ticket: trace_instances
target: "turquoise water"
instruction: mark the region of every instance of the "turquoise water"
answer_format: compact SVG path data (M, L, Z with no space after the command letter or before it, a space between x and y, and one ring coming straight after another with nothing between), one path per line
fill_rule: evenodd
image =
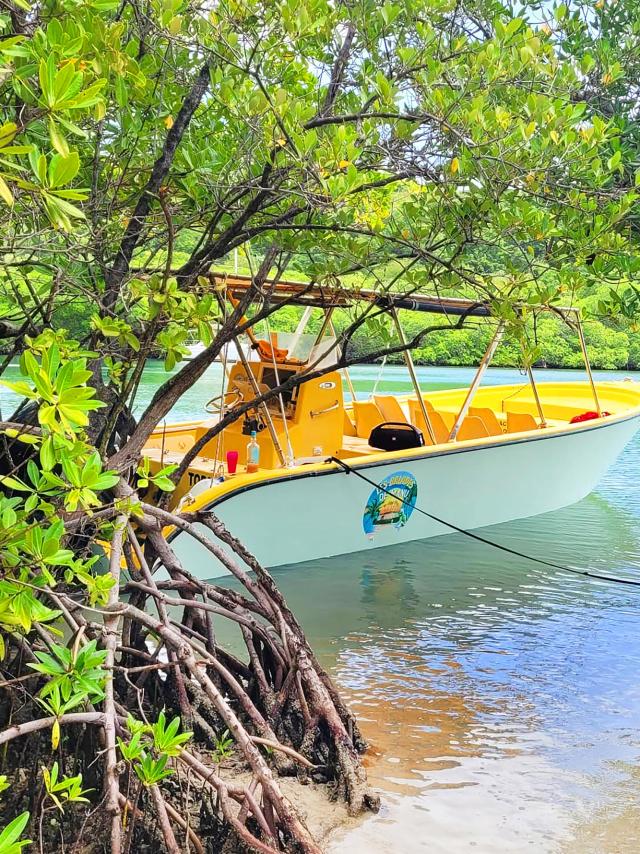
M170 421L185 421L208 417L204 410L206 402L221 393L223 372L220 364L216 363L209 368L200 380L191 387L176 405L168 417ZM378 390L401 393L411 391L412 387L405 368L401 366L389 366L382 369L378 366L368 365L353 367L350 371L358 397L367 397L376 385ZM468 385L475 373L474 368L436 367L418 367L417 372L423 390L443 389ZM134 409L135 414L140 415L161 383L177 371L166 373L162 361L150 361L145 369ZM526 377L514 369L504 368L488 368L482 384L490 385L520 382L526 383ZM571 380L580 381L585 380L585 372L566 370L541 370L535 373L539 381ZM0 410L3 417L8 417L19 400L11 391L0 386ZM640 380L640 372L595 371L595 379L620 379L626 375ZM11 364L2 378L9 380L20 378L17 364ZM344 389L347 395L346 383Z
M348 854L494 852L636 852L640 832L640 590L576 577L504 554L458 535L280 569L273 573L324 662L339 683L359 717L371 747L367 760L371 782L381 791L382 812L340 837L331 850ZM549 560L640 579L640 437L636 437L590 497L564 510L486 530L491 539ZM220 371L215 365L172 412L172 421L201 417L205 401L220 391ZM470 369L429 368L418 371L426 388L468 383ZM147 371L141 390L141 404L147 401L165 374L157 364ZM359 393L369 391L379 372L374 366L352 370ZM410 388L399 367L384 372L380 387L400 391ZM513 370L490 370L486 382L512 382L519 377ZM579 372L539 371L539 379L584 378ZM0 391L3 416L9 414L10 396ZM623 374L597 372L599 378L620 378Z

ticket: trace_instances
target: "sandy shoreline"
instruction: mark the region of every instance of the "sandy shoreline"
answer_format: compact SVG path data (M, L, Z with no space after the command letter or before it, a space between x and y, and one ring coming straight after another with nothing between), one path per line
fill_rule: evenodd
M341 801L331 801L328 797L328 789L326 785L311 783L303 785L295 778L279 778L278 783L283 792L304 820L311 834L325 852L334 854L343 849L341 843L347 835L368 820L374 813L366 812L359 816L353 817L349 815L345 803Z

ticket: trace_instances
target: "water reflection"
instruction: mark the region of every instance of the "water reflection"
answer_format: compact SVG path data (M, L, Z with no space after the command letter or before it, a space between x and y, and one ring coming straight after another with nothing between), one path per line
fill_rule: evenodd
M498 551L458 534L348 555L335 557L272 571L294 611L300 615L306 629L323 655L337 655L336 642L346 642L359 631L370 632L372 637L385 628L403 626L421 619L432 626L444 621L448 635L459 625L464 632L479 631L484 623L469 625L475 612L493 607L496 618L505 617L518 606L526 607L529 620L539 609L542 616L569 595L588 593L585 604L601 604L599 596L610 588L597 582L586 584L582 578L562 575L531 562ZM555 562L633 576L639 567L640 532L633 515L623 512L601 496L594 494L581 503L550 514L483 529L482 535L508 547Z
M384 793L384 811L335 843L335 852L457 852L472 848L481 852L630 851L624 840L636 838L638 810L623 807L638 794L637 760L640 753L640 656L637 643L640 592L547 569L456 535L278 570L277 579L327 667L333 672L360 718L371 747L367 759L370 779ZM640 444L635 442L596 493L578 505L544 516L485 529L486 535L508 546L552 561L640 578L640 490L635 483Z

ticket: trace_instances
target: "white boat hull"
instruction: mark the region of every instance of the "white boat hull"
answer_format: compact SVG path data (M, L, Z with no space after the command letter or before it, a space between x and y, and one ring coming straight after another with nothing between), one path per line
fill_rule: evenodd
M407 485L415 478L415 507L466 530L540 514L572 504L589 494L639 427L640 415L636 415L560 432L541 432L534 436L509 439L489 445L470 447L460 445L416 457L413 451L392 462L368 464L359 461L354 467L377 485L390 476L387 487L407 498ZM367 517L366 507L375 489L355 474L337 470L324 470L264 482L224 497L209 507L267 568L355 552L451 533L451 529L414 510L407 519ZM227 571L204 546L183 532L173 537L173 545L185 568L200 578L208 579L226 575ZM388 496L386 492L378 492L378 505ZM396 501L405 511L409 506Z

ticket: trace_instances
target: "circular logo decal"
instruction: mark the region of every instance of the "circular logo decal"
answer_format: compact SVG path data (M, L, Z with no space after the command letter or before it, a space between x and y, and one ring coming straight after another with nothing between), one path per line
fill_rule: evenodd
M390 525L398 529L404 526L414 510L417 498L417 483L415 477L408 471L398 471L384 478L376 489L372 491L366 505L363 517L363 526L365 534L372 536L378 530Z

